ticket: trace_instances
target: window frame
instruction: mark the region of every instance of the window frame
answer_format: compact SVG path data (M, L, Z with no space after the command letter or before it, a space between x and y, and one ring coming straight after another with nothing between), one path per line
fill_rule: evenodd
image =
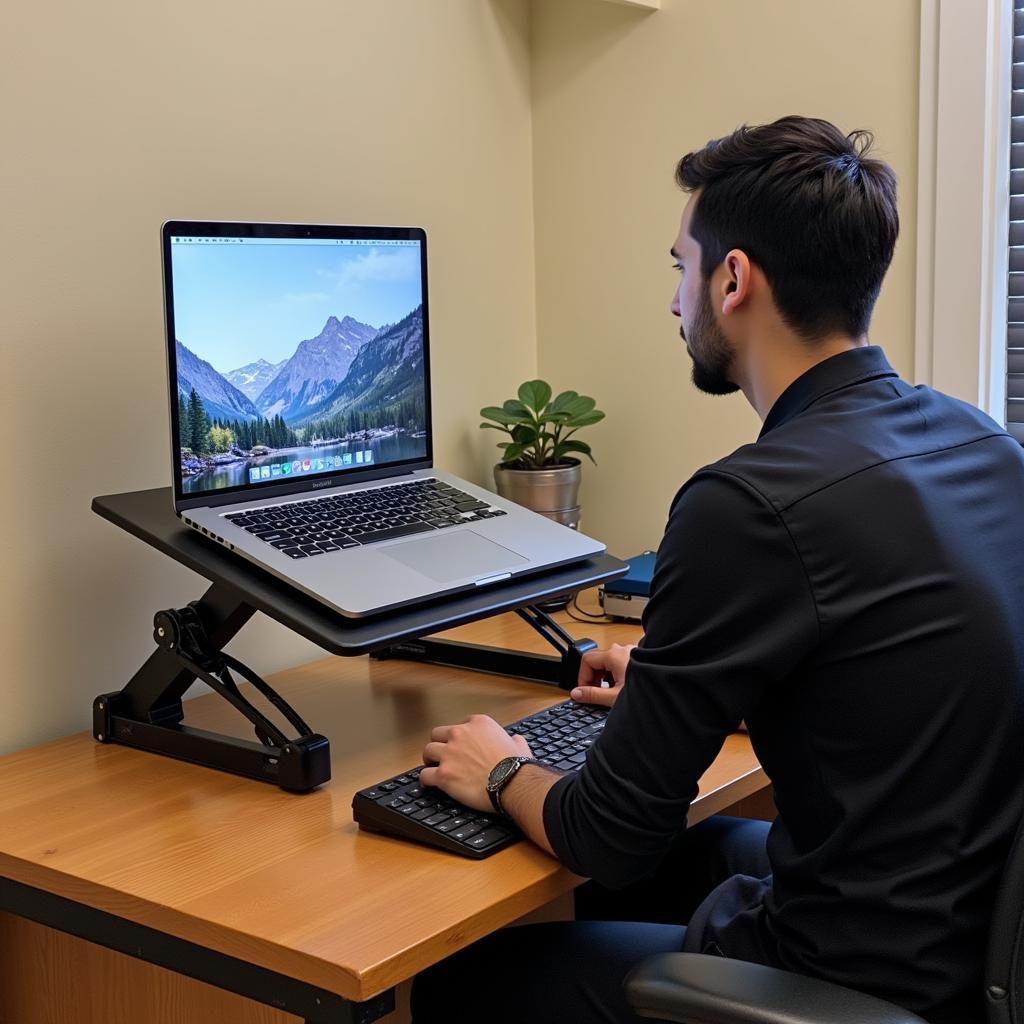
M1002 424L1006 422L1010 100L1014 0L921 0L919 97L917 279L914 379L978 406Z

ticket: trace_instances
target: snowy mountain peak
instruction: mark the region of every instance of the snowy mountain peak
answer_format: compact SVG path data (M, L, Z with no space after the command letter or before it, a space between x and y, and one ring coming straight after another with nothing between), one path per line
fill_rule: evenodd
M279 414L289 423L307 414L328 396L345 377L353 360L364 345L377 334L377 329L346 315L341 320L331 315L317 336L300 342L295 352L255 400L263 415L269 418Z
M207 413L213 418L244 420L257 417L259 413L250 398L214 369L210 363L200 358L178 340L176 340L177 385L179 393L187 399L193 387L204 403Z
M259 395L274 378L288 360L284 359L274 365L262 358L226 373L222 376L254 402Z

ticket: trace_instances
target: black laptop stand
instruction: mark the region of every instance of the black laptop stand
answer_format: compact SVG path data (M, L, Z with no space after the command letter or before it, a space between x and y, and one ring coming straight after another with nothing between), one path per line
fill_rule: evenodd
M325 783L330 777L329 739L312 731L295 710L262 679L222 649L258 610L336 655L408 659L519 677L570 689L575 683L582 654L596 646L591 640L575 640L535 604L622 576L627 564L607 555L483 590L369 618L349 620L182 525L173 512L170 488L96 497L91 505L96 513L211 581L207 593L184 608L158 611L153 622L157 648L122 690L98 696L94 702L94 736L101 743L118 743L274 784L299 793ZM515 611L552 644L558 654L543 655L430 638L430 634L506 611ZM200 678L252 722L258 743L183 725L182 696ZM235 682L235 674L252 684L276 709L296 733L290 738L247 699Z

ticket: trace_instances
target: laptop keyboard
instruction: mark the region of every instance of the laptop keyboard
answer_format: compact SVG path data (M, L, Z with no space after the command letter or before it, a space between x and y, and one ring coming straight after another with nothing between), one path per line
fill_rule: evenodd
M495 814L476 811L453 799L439 789L422 786L418 779L423 766L417 767L357 792L353 799L353 817L361 828L393 835L475 859L487 857L521 838L521 833L509 819ZM603 731L609 708L566 701L506 726L506 731L526 738L535 757L552 768L568 772L579 771L586 759L588 750Z
M295 502L274 505L228 514L225 519L294 559L312 557L344 549L447 528L464 523L506 515L506 511L494 507L440 480L429 478L405 483L353 491Z

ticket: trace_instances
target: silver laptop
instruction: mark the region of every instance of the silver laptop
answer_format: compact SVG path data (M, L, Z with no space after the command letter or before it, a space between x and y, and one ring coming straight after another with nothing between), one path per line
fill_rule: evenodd
M433 467L426 236L421 228L325 226L171 221L162 226L162 244L175 511L188 526L349 617L361 617L538 572L600 554L605 545Z

